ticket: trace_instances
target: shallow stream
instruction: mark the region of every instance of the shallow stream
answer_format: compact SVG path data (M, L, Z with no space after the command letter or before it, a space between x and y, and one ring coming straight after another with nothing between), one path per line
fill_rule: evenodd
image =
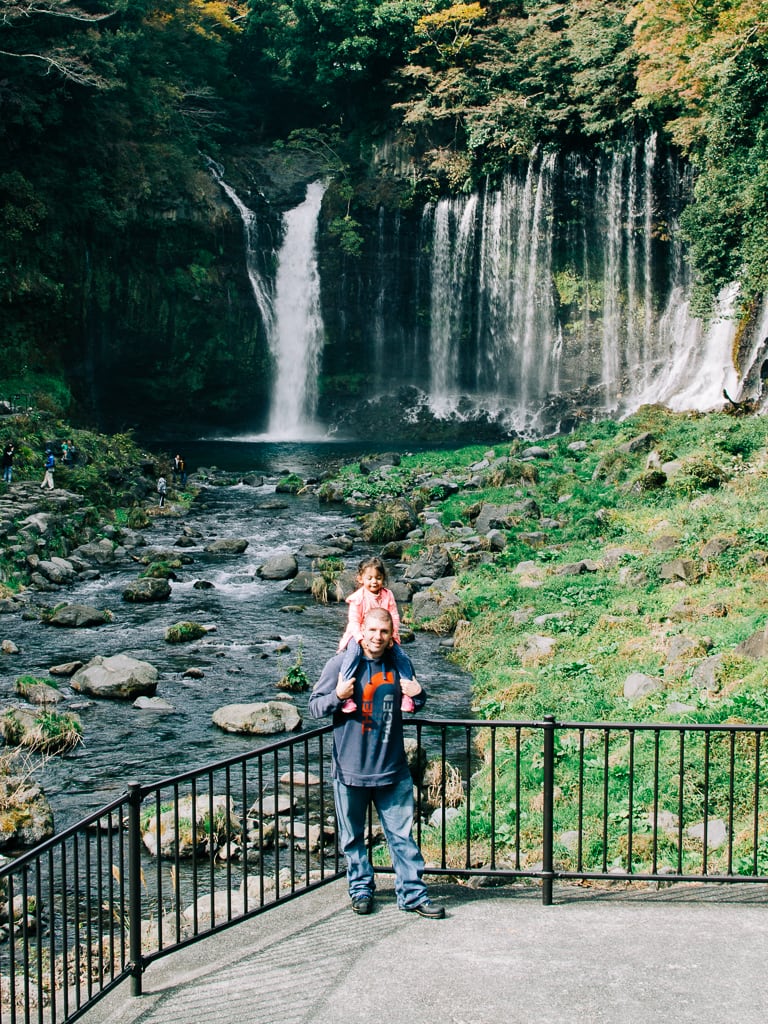
M317 605L309 595L285 593L286 582L260 580L256 570L268 557L285 552L297 553L304 543L317 543L356 525L348 510L320 504L314 496L275 495L275 478L286 469L308 477L361 453L351 448L331 445L276 445L223 442L196 445L184 452L191 470L203 465L269 476L264 486L205 487L189 512L179 517L158 517L145 535L150 546L172 546L185 526L201 532L195 547L178 549L194 561L179 571L168 602L135 605L122 600L123 589L144 568L136 564L102 572L102 579L75 584L50 598L111 609L114 622L88 630L59 629L32 622L14 621L20 653L5 669L2 693L9 700L16 677L27 672L45 679L51 665L124 652L153 664L159 671L158 695L174 705L173 713L135 709L130 702L83 700L60 685L70 698L59 710L74 702L82 721L84 743L66 756L51 758L37 776L53 807L57 832L120 794L131 780L148 783L255 748L254 738L227 734L212 724L211 715L221 705L272 699L281 696L275 685L299 655L312 682L317 679L326 660L334 653L346 619L346 604ZM443 718L469 716L470 678L449 662L437 636L421 632L407 649L430 696L426 714ZM164 639L166 627L188 619L217 628L195 644L170 645ZM250 542L243 555L210 555L202 550L211 540L239 536ZM306 714L308 692L294 697L307 729L317 724ZM351 569L367 551L358 546L345 561ZM204 672L201 679L184 678L184 671L193 666ZM209 580L214 589L194 589L196 580ZM299 556L300 568L310 568L311 559ZM284 608L304 604L301 614Z

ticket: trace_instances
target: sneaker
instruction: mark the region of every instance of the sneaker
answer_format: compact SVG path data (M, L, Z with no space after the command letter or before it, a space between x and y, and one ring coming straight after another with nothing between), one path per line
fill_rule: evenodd
M412 698L408 694L403 694L401 702L401 712L415 712L415 704Z
M357 706L355 701L351 698L344 701L341 708L342 712L347 713L351 713L357 710Z
M352 898L351 905L353 912L360 915L367 915L372 912L373 902L373 896L365 894L367 895L360 895Z
M409 907L403 908L408 912L413 912L428 919L443 919L445 916L445 909L443 906L433 903L428 899L418 905L413 907Z

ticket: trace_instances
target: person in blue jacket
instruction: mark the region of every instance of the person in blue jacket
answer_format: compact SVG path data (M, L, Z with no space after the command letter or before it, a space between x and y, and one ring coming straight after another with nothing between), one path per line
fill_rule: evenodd
M375 888L374 872L367 853L365 833L369 803L374 802L387 841L395 873L395 889L398 908L435 920L445 917L445 908L430 901L423 880L424 860L412 834L414 811L413 784L404 749L401 703L403 691L413 698L415 712L425 705L426 693L415 678L401 681L391 652L394 626L389 612L378 607L368 612L363 623L362 655L354 679L344 680L340 672L345 652L340 652L327 663L309 699L309 713L315 718L334 716L332 774L340 845L346 859L348 888L353 912L366 915L372 911ZM347 699L354 698L358 709L352 713L343 713L342 706Z

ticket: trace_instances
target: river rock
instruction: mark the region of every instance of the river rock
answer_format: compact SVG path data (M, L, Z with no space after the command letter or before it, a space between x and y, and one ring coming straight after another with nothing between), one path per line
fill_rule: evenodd
M450 576L453 571L451 556L445 547L437 546L426 550L405 569L404 580L419 580L423 579L436 580Z
M301 716L295 705L282 701L271 701L246 704L231 704L218 709L213 713L212 719L215 725L227 732L263 735L269 735L282 732L290 732L298 730L302 724Z
M39 785L30 782L28 777L13 774L0 777L0 804L8 809L0 817L0 848L14 847L18 845L29 847L36 846L52 836L54 832L54 818L51 806Z
M48 671L52 675L58 677L70 677L81 668L82 668L84 663L81 661L77 660L70 662L64 663L50 667Z
M158 672L151 664L133 658L125 654L119 654L109 657L97 656L72 676L71 687L77 692L107 699L130 700L142 695L154 695L157 686Z
M659 573L661 579L672 581L680 580L691 583L696 581L699 575L696 565L691 559L685 558L678 558L661 566Z
M15 684L15 692L30 704L41 705L47 705L59 703L64 699L63 695L53 686L41 681L30 681L24 677L20 677Z
M113 617L110 611L97 609L91 606L78 604L68 604L59 606L49 615L43 619L46 624L64 628L87 628L102 625L112 621Z
M77 547L72 553L90 563L95 563L98 565L107 565L116 562L118 558L116 553L118 548L111 540L103 539L97 542L91 542Z
M204 549L206 553L223 554L242 554L247 548L249 543L246 539L240 538L221 538L206 545Z
M460 607L461 603L460 598L453 590L456 584L456 577L445 577L425 589L414 594L412 605L414 623L418 624L437 619L449 611Z
M175 709L172 704L162 698L156 696L152 697L146 696L140 696L134 701L132 706L140 710L147 710L159 712L173 712Z
M19 653L19 648L11 639L4 639L0 645L0 652L3 654L8 654L10 655Z
M659 678L652 677L640 672L636 672L630 674L626 679L624 684L623 693L624 697L630 701L638 700L645 696L662 688L663 684Z
M62 558L56 557L46 560L38 559L31 555L27 560L31 567L41 574L50 582L59 585L63 585L70 582L75 578L76 574L75 568L71 562ZM31 559L34 559L36 564L32 565Z
M168 580L163 578L155 578L143 577L138 579L124 589L122 595L123 600L127 602L138 603L158 602L168 600L171 594L171 586Z
M158 815L153 813L148 816L142 838L145 846L151 855L166 858L177 856L184 858L206 852L209 835L213 838L214 847L219 848L240 832L241 824L234 807L232 800L223 795L200 795L194 803L191 797L181 798L178 803L178 813L173 808ZM214 822L210 821L212 807ZM193 817L196 827L193 834Z
M378 471L385 466L391 467L400 465L401 461L400 454L391 452L389 453L383 453L374 457L366 457L360 461L359 466L361 474L365 475L369 475Z
M298 593L311 593L314 579L320 580L322 578L320 574L313 573L309 571L301 571L296 574L284 588L285 592Z
M272 580L284 580L291 579L298 574L298 563L296 557L292 554L282 554L269 559L257 568L257 575L263 579Z

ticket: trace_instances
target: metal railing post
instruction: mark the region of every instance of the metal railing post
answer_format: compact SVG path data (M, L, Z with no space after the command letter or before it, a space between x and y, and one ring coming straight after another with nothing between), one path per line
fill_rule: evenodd
M554 802L554 749L555 717L547 714L544 718L543 735L543 778L542 811L543 815L542 836L543 851L542 856L542 902L545 907L553 904L553 824Z
M142 995L142 975L143 971L141 934L142 926L141 893L141 828L140 813L142 798L140 784L133 782L128 785L129 805L128 833L129 877L128 902L129 934L129 946L132 996Z

